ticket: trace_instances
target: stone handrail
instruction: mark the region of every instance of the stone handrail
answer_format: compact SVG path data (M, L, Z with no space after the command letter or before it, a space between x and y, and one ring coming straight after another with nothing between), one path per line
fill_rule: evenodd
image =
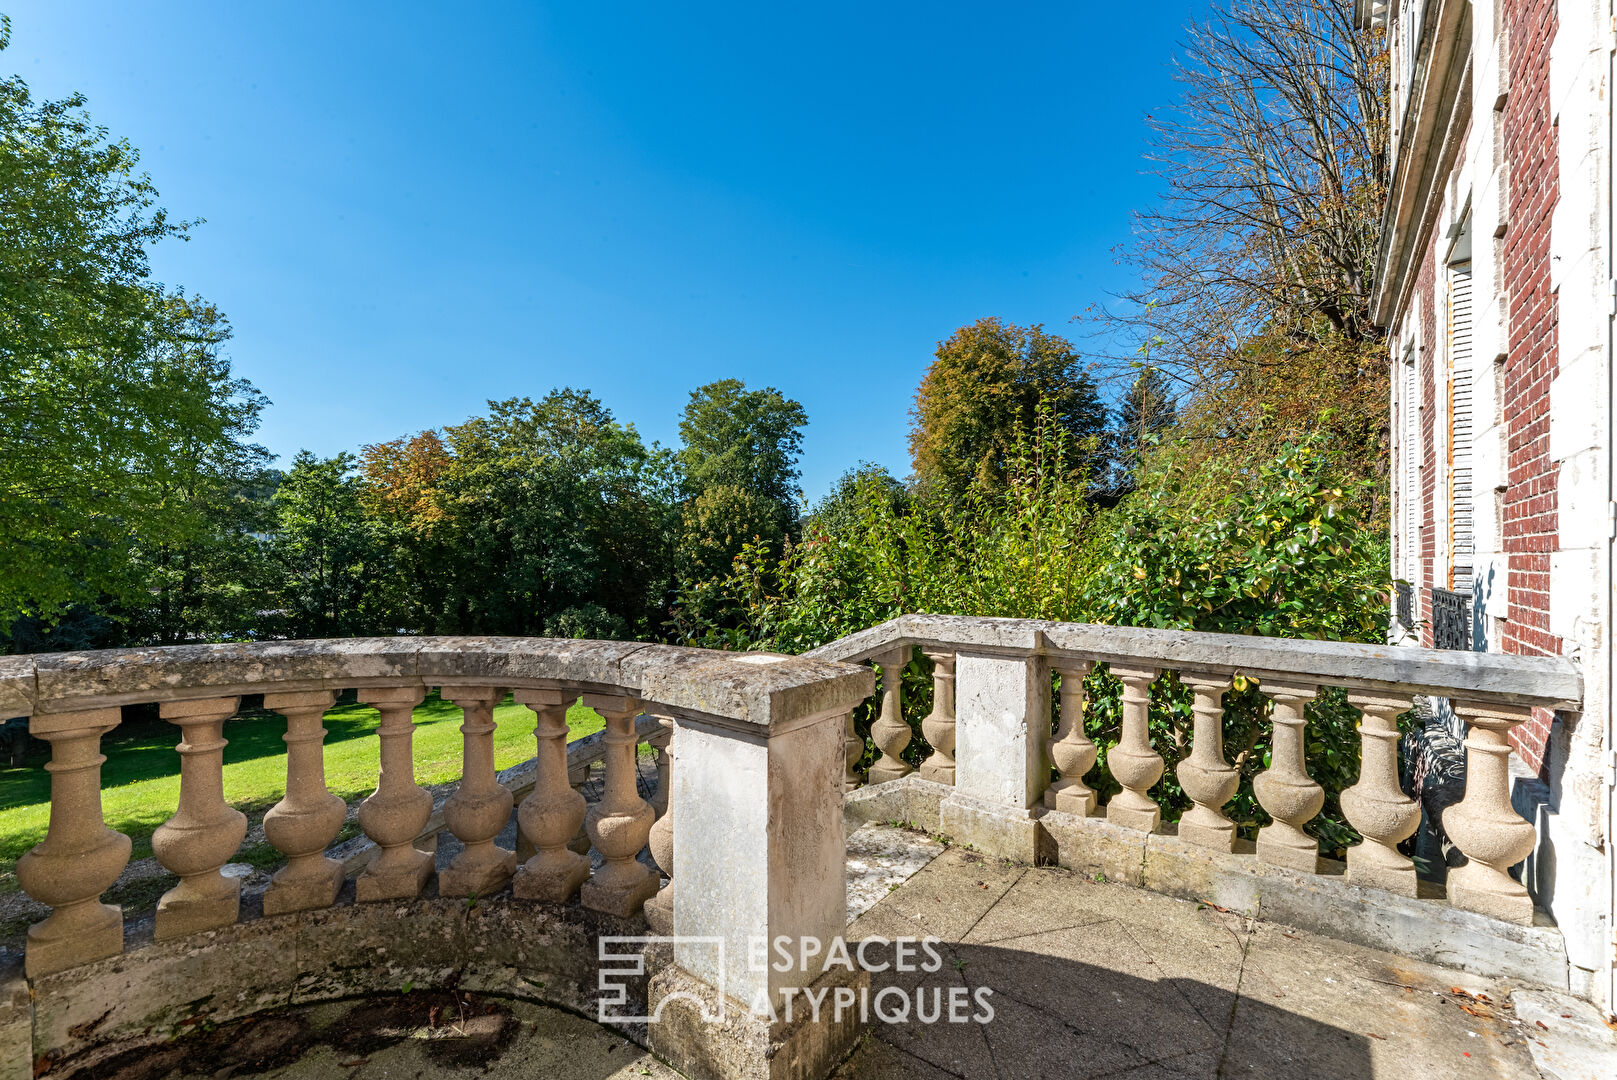
M31 733L51 744L49 832L16 866L22 889L53 911L29 929L24 969L35 980L123 952L121 909L100 901L129 861L131 840L106 826L101 811L101 737L120 723L122 705L156 703L161 716L180 727L181 792L173 816L152 836L155 858L180 879L158 905L153 937L160 942L228 926L240 918L240 880L220 873L245 838L246 820L223 796L224 726L245 694L264 694L265 707L286 717L287 775L284 798L264 816L265 837L288 859L263 894L266 917L318 909L335 904L347 869L330 849L348 809L324 784L322 716L344 689L381 711L378 789L359 806L359 823L374 846L354 886L357 903L417 898L435 874L432 857L415 843L433 830L434 800L412 775L412 711L431 687L464 710L462 781L436 811L464 848L437 877L438 896L484 896L509 884L517 899L581 904L620 920L658 915L670 930L694 939L729 943L719 953L675 945L677 977L742 995L813 982L819 971L754 973L746 963L751 940L836 935L844 922L841 809L834 795L845 715L873 689L871 672L855 665L769 654L734 654L648 644L525 638L420 637L180 646L0 658L0 716L28 716ZM652 849L660 867L670 872L673 835L681 840L680 889L658 897L659 877L639 861L659 813L636 790L635 746L642 741L669 748L681 762L669 785L668 754L658 760L667 812ZM531 781L493 770L494 707L508 694L538 714ZM573 783L586 755L568 749L565 712L580 699L606 718L598 743L606 771L602 798L588 809ZM524 859L496 843L515 808ZM602 860L598 868L579 850L581 829ZM778 879L788 872L810 884L789 890ZM782 849L798 853L789 869L777 857Z
M1518 924L1532 924L1535 909L1525 888L1508 874L1534 847L1534 829L1510 805L1509 730L1530 718L1534 708L1576 710L1582 698L1581 676L1567 659L994 618L905 615L804 654L815 659L871 662L882 671L882 702L870 734L880 754L867 775L873 785L915 772L902 756L913 735L902 714L900 674L918 647L934 661L934 709L921 726L935 752L920 765L920 777L954 787L938 806L945 833L998 854L1036 858L1039 817L1051 813L1098 819L1142 835L1165 831L1158 805L1149 793L1167 766L1151 742L1149 714L1152 683L1171 672L1193 694L1191 752L1178 763L1176 777L1192 804L1177 825L1178 840L1225 852L1236 850L1236 825L1222 811L1239 789L1240 774L1225 758L1222 742L1223 695L1237 673L1255 682L1272 703L1271 765L1253 779L1256 799L1273 820L1256 834L1255 856L1261 862L1315 875L1327 869L1304 827L1324 806L1324 790L1307 775L1304 752L1305 706L1324 689L1342 687L1360 713L1361 772L1358 783L1341 793L1341 808L1364 841L1347 849L1347 881L1415 898L1418 888L1413 861L1396 849L1418 826L1421 810L1399 787L1397 719L1419 694L1445 697L1468 726L1466 796L1444 816L1446 831L1468 861L1448 873L1447 898L1454 906ZM1102 661L1122 684L1122 731L1106 762L1122 790L1105 803L1083 782L1100 749L1086 735L1084 678ZM865 781L854 770L864 750L848 720L845 788L852 791ZM1051 674L1061 675L1060 727L1052 733Z

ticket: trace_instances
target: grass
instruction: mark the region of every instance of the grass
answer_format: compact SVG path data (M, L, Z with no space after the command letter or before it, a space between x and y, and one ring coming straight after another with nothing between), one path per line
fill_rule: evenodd
M103 738L102 799L106 824L134 839L134 859L151 855L150 836L176 809L179 792L178 726L155 720L125 723ZM224 796L234 806L253 815L275 804L285 792L284 720L273 714L262 713L226 721ZM324 754L327 788L350 802L374 791L379 771L378 711L362 705L344 705L326 713ZM49 815L49 775L42 767L48 755L39 753L17 767L0 767L0 879L14 889L12 870L17 859L45 836ZM433 695L415 710L414 756L416 780L425 785L458 780L461 770L460 708ZM533 756L534 712L509 700L496 708L495 766L502 770ZM601 729L605 723L596 712L576 703L568 713L569 741Z

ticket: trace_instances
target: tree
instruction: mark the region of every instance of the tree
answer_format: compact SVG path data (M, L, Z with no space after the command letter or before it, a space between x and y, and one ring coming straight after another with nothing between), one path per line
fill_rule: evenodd
M1114 473L1111 485L1113 492L1122 492L1132 488L1135 473L1143 460L1148 449L1177 419L1177 408L1172 398L1169 380L1158 368L1148 365L1141 369L1122 399L1119 407L1111 456Z
M862 462L858 467L845 471L831 491L816 504L805 526L805 533L819 533L830 536L838 536L856 527L865 520L873 502L884 506L888 513L901 513L910 503L913 498L902 482L890 474L886 468L876 463Z
M287 636L297 638L329 637L398 632L398 601L403 587L391 554L394 540L387 525L365 513L360 481L354 474L354 456L344 452L326 460L301 450L274 495L275 527L269 554L278 582L279 623Z
M206 507L171 495L206 483L206 469L241 452L264 401L248 383L234 377L218 347L227 331L216 310L151 282L147 250L161 239L184 236L188 225L169 221L148 178L135 172L139 157L130 145L89 122L82 95L38 103L21 78L0 79L0 446L0 625L26 612L48 620L75 603L141 602L149 586L133 553L189 543L209 527ZM9 43L10 22L0 16L0 49Z
M645 446L632 425L620 425L598 399L586 392L564 388L536 402L524 397L489 403L489 414L445 429L449 461L438 483L446 517L416 537L440 545L439 567L446 576L441 609L427 612L427 625L443 632L572 635L592 631L624 636L649 635L658 624L672 583L670 544L675 500L668 454Z
M1191 26L1177 76L1184 92L1176 106L1150 116L1154 145L1151 155L1166 186L1158 206L1139 214L1136 238L1126 257L1141 274L1142 286L1124 295L1121 309L1103 315L1103 328L1131 353L1149 345L1154 363L1177 387L1196 396L1213 438L1249 430L1259 407L1250 390L1277 401L1317 381L1290 377L1299 368L1329 372L1331 399L1385 398L1376 383L1382 364L1369 311L1388 175L1389 100L1384 32L1359 28L1353 0L1224 0L1205 24Z
M687 494L678 557L682 577L704 581L727 573L743 542L756 537L777 551L796 525L798 466L807 414L802 405L772 387L749 391L741 380L725 379L693 390L679 425L682 444L676 456Z
M1007 458L1020 432L1032 431L1042 408L1049 412L1059 433L1080 449L1099 440L1105 429L1106 412L1095 383L1081 367L1079 355L1068 340L1046 333L1040 324L1025 328L987 317L960 329L939 345L911 409L910 449L917 478L959 497L976 481L992 486L1003 484Z

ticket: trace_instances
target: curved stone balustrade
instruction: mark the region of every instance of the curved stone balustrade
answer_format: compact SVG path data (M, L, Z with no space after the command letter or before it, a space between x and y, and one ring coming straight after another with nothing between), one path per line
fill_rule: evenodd
M1511 807L1508 733L1536 707L1576 711L1583 691L1578 670L1565 659L1007 619L908 614L809 652L810 658L877 662L894 689L898 667L914 648L957 659L953 689L959 712L950 731L956 780L952 791L932 790L942 831L987 853L1034 862L1057 858L1052 831L1073 829L1072 818L1042 816L1063 810L1083 823L1097 813L1083 778L1098 754L1083 732L1082 676L1102 661L1122 684L1120 738L1106 750L1106 766L1122 789L1104 803L1105 822L1146 839L1147 853L1163 831L1176 832L1173 841L1320 878L1339 872L1322 859L1307 826L1323 807L1326 793L1307 771L1305 706L1323 690L1342 687L1362 714L1360 779L1339 796L1344 815L1363 840L1347 848L1346 881L1411 899L1420 895L1413 861L1397 849L1420 824L1420 807L1400 788L1398 719L1418 695L1448 698L1468 725L1466 794L1444 817L1448 834L1468 860L1447 875L1447 898L1455 908L1526 926L1535 919L1530 895L1508 872L1534 849L1534 828ZM1253 779L1254 795L1273 821L1243 841L1226 811L1241 779L1223 751L1222 695L1237 674L1252 677L1272 700L1270 765ZM1169 671L1194 693L1190 750L1175 773L1192 807L1167 831L1151 791L1163 774L1164 760L1151 743L1151 686ZM909 735L895 690L889 688L873 735L885 754L869 777L873 785L902 778L908 770L891 765ZM1048 693L1053 672L1062 675L1060 726L1051 737ZM891 806L914 818L919 796L910 790ZM1137 852L1112 867L1137 877L1142 873ZM876 787L857 798L878 798Z
M359 821L375 848L357 871L356 900L416 899L431 880L432 859L414 846L432 829L433 799L413 776L411 711L433 686L463 708L464 776L440 812L444 824L465 846L438 882L441 896L487 895L514 876L517 898L583 904L620 918L633 918L657 891L658 877L637 859L660 815L656 855L668 869L675 817L665 766L656 810L636 792L636 746L648 728L637 716L649 707L710 739L715 751L734 741L763 746L808 730L832 732L839 747L850 711L873 687L869 670L839 663L757 654L733 654L633 643L516 639L400 638L154 648L0 658L0 713L30 716L30 732L51 744L52 813L46 838L18 861L22 889L53 910L27 934L26 970L35 979L122 952L122 912L99 899L129 863L130 839L105 826L100 799L101 737L120 723L120 706L155 702L181 733L179 803L152 839L157 860L181 879L159 905L155 935L160 942L226 926L239 918L239 881L220 872L242 843L246 818L224 801L224 726L242 695L257 694L286 720L285 796L264 817L265 836L287 859L263 896L266 916L332 907L344 880L344 864L328 852L348 809L325 785L322 717L345 688L380 710L381 767L376 791L360 804ZM514 856L494 841L512 815L513 796L493 772L494 707L508 692L537 713L533 790L518 815L520 831L534 851L517 873ZM777 822L765 809L779 800L770 777L739 795L730 765L698 760L684 768L687 784L722 789L731 803L756 797L758 842L731 853L713 836L695 850L726 861L727 872L768 877L769 830L819 829L812 814ZM605 715L605 795L588 819L587 834L606 862L592 875L588 856L571 849L587 818L567 746L566 708L581 698ZM754 934L789 930L814 906L793 908L782 895L760 907L708 896L686 917L694 929L737 937L737 956ZM702 788L689 797L716 806L715 795ZM821 877L841 872L829 851ZM825 909L841 918L841 898Z

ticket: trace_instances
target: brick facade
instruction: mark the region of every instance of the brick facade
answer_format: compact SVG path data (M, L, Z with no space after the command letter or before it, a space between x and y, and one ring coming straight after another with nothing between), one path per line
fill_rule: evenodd
M1508 352L1503 372L1502 403L1507 435L1502 547L1509 564L1508 616L1501 643L1507 653L1560 654L1562 641L1549 632L1550 553L1557 549L1557 467L1550 457L1550 385L1557 372L1557 299L1551 288L1551 219L1558 197L1557 131L1550 114L1550 47L1556 33L1556 0L1504 0L1502 11L1510 30L1509 93L1501 120L1503 155L1507 172L1507 226L1502 245L1502 285L1508 313ZM1540 773L1550 725L1550 714L1541 710L1512 737L1521 758Z

